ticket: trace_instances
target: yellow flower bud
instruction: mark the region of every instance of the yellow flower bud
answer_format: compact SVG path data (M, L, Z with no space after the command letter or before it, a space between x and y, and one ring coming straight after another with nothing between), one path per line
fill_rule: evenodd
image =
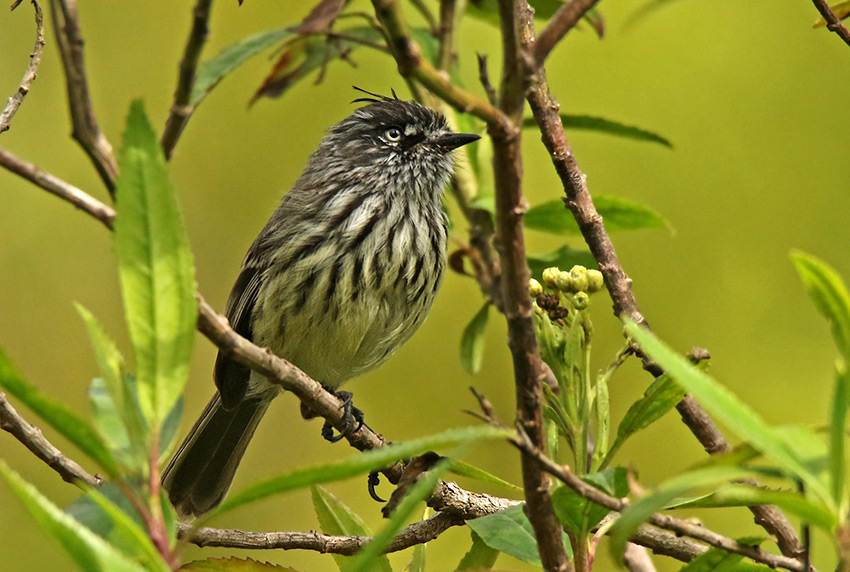
M557 289L563 292L569 292L571 287L571 277L569 272L560 271L555 278L555 283Z
M543 288L541 284L535 279L531 278L529 282L529 293L532 298L535 298L543 293Z
M588 291L592 293L602 290L604 287L604 281L602 273L598 270L591 269L587 271L588 285Z
M575 293L572 299L572 303L574 307L578 310L583 310L587 308L589 304L590 299L588 294L584 291L580 291Z
M556 278L559 272L559 269L555 267L551 267L544 270L542 276L544 284L550 288L557 289L556 282Z
M574 265L570 271L571 283L571 289L575 292L586 292L589 286L587 273L588 273L587 269L583 266L579 265Z

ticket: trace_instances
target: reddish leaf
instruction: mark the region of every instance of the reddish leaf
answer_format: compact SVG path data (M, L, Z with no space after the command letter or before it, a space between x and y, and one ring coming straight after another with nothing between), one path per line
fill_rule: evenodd
M346 0L323 0L317 4L298 26L294 30L296 33L304 35L324 32L328 31L336 19L346 2Z

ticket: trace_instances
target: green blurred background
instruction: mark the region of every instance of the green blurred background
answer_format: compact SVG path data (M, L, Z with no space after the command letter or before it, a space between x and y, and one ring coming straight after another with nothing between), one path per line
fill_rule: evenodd
M850 99L850 49L832 34L810 28L817 14L807 0L761 2L679 0L632 26L624 25L643 2L602 2L608 34L601 42L591 31L573 32L547 63L553 91L565 112L593 114L654 130L674 141L675 150L584 132L568 133L592 191L645 202L664 215L676 230L623 233L613 237L641 307L658 334L684 352L694 344L711 349L713 373L773 423L823 424L829 399L834 351L825 325L806 297L788 260L789 248L801 248L829 261L850 280L850 212L847 103ZM246 104L272 63L259 56L228 79L201 105L179 144L171 166L190 230L200 291L221 310L246 248L298 174L326 128L351 112L352 84L380 92L407 92L389 57L361 50L353 55L358 67L333 62L320 86L313 75L279 99ZM87 411L86 386L98 371L73 301L90 308L129 354L109 234L95 221L9 173L0 170L0 344L31 381L77 410ZM503 320L491 315L483 371L474 378L463 371L457 355L461 332L482 301L474 282L450 274L427 324L387 365L349 384L372 426L394 442L474 422L460 410L475 407L470 384L488 396L506 422L512 419L513 385ZM80 2L92 94L102 129L117 148L130 100L141 97L160 132L176 85L177 66L190 24L191 2ZM107 198L89 161L71 139L61 67L51 31L38 79L0 145L102 199ZM236 480L235 488L288 469L353 454L344 444L332 446L321 441L318 422L301 421L294 398L279 400L255 437ZM59 546L46 538L6 487L0 486L0 562L6 570L60 570L74 566ZM704 457L702 449L673 413L625 446L618 461L638 470L646 487ZM206 56L254 32L295 23L308 13L310 2L228 1L215 4ZM307 492L282 496L230 515L213 525L260 530L307 530L318 528ZM11 95L21 77L34 36L30 6L0 16L0 94ZM5 433L0 436L0 456L62 506L78 494ZM537 136L525 132L526 192L532 205L561 196L561 189ZM213 346L199 335L187 395L184 432L212 393ZM467 84L477 89L474 52L491 55L495 75L499 44L495 27L469 20L462 30L461 53ZM607 365L622 340L604 294L594 297L596 367ZM614 423L652 380L633 362L615 376L611 388ZM505 444L479 446L471 461L518 483L518 455ZM450 570L467 547L468 531L458 527L430 545L430 570ZM375 528L381 526L379 506L367 497L365 478L330 486ZM330 557L304 552L241 553L311 571L336 570ZM727 510L723 516L700 515L732 537L757 532L746 510ZM530 251L549 251L563 243L559 237L529 233ZM826 570L833 560L828 538L816 538L816 563ZM192 548L192 557L221 556L234 551ZM46 436L91 468L68 444L46 429ZM500 569L531 569L502 555ZM507 496L513 493L463 481L463 485ZM399 569L410 554L392 557ZM613 566L605 555L598 568Z

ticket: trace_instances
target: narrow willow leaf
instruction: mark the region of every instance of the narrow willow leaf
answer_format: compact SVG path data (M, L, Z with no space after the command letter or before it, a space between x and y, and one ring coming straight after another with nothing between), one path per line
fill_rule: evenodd
M464 556L456 568L457 571L469 570L478 571L492 569L499 555L499 551L487 545L476 532L471 531L472 543L470 548Z
M445 458L429 470L418 477L417 481L410 489L391 515L386 526L374 536L372 540L354 557L351 572L366 572L374 569L374 564L402 528L407 520L413 513L418 505L433 491L442 475L446 472L450 464L450 459ZM459 444L452 457L461 457L472 445L475 439L467 439Z
M277 494L304 487L340 480L383 468L397 461L419 455L425 452L455 446L468 440L489 439L504 439L513 435L509 431L483 426L447 430L437 434L360 453L339 461L297 470L256 483L226 499L210 516L224 513L246 504Z
M524 512L524 504L519 504L502 510L494 514L467 521L466 524L491 548L510 555L522 561L537 565L541 564L534 532L532 526Z
M486 483L493 484L514 490L523 491L522 487L509 482L470 464L459 460L453 460L450 467L449 472L456 475L468 477Z
M563 269L569 269L576 265L581 265L587 268L597 269L597 265L595 260L589 251L575 250L566 245L564 245L553 252L542 254L532 254L527 256L527 260L531 272L531 276L540 280L544 269L551 267L557 267Z
M325 534L353 536L371 536L372 532L361 518L339 499L324 488L315 485L312 489L312 499L314 508L322 530ZM351 557L335 554L333 556L341 572L348 572L351 568ZM384 572L393 572L386 555L375 560L375 569Z
M754 472L748 469L735 467L715 466L688 472L674 477L659 485L654 492L635 501L624 510L611 528L611 542L610 547L613 558L617 561L621 560L625 544L634 531L655 512L663 508L676 498L685 495L698 488L711 487L726 483L731 480L738 480L752 477Z
M130 466L137 470L143 469L149 448L147 444L148 428L140 409L136 389L130 385L134 382L122 374L123 359L117 347L94 316L85 308L77 303L76 307L86 326L102 376L102 387L95 379L90 389L90 394L96 405L96 414L95 422L101 432L101 436L126 458L132 459ZM101 424L114 425L113 416L117 416L120 426L109 430ZM108 394L108 400L98 393L104 387Z
M261 562L250 558L244 559L233 557L227 558L211 558L191 562L180 567L180 572L301 572L293 568L276 565L266 562Z
M485 342L484 336L488 320L490 304L487 301L479 310L465 328L462 335L460 349L461 362L464 368L471 374L477 374L480 370Z
M552 492L552 502L557 516L567 532L580 536L588 534L610 511L606 508L594 503L579 495L572 489L568 487L561 487ZM616 467L601 472L589 474L581 477L583 481L589 484L611 496L620 498L628 494L629 490L626 468Z
M830 423L829 471L831 489L834 501L838 504L842 512L846 512L845 487L846 473L845 446L846 422L848 402L850 395L850 377L846 363L836 367L835 382L833 393L832 413Z
M62 545L79 567L86 572L144 572L144 568L119 551L95 534L64 513L13 470L4 462L0 460L0 473L34 518L45 531Z
M606 228L609 232L627 230L652 229L665 229L672 230L668 222L659 214L645 205L617 197L602 195L595 195L593 200L597 210L604 220ZM581 232L573 216L560 198L531 207L524 217L524 223L527 228L562 235L580 235Z
M88 389L89 398L93 411L93 421L96 429L108 447L113 458L125 468L125 472L143 474L148 465L147 452L145 447L136 447L132 445L120 413L109 391L103 378L94 378Z
M426 558L426 544L418 544L413 547L411 562L405 568L405 572L425 572Z
M742 484L731 484L723 487L711 494L702 496L692 500L677 503L667 507L676 509L734 507L764 505L776 505L785 511L798 517L805 522L829 531L840 523L838 517L822 506L798 493L790 491L765 489Z
M829 265L817 258L801 251L795 250L790 255L793 263L809 295L822 315L830 322L834 340L845 361L850 363L850 295L840 275Z
M150 427L156 432L181 393L186 381L194 336L197 308L195 297L194 271L187 233L178 205L175 191L170 181L164 156L141 103L137 100L131 106L119 161L121 174L116 184L117 219L115 225L115 238L125 313L136 356L139 402Z
M806 467L806 463L779 432L765 423L759 415L731 392L660 341L652 334L633 322L626 322L627 334L678 383L697 399L712 417L723 423L740 438L749 442L758 450L778 464L791 478L798 478L804 482L809 493L815 496L832 510L835 506L827 486Z
M101 468L110 476L117 476L119 472L115 462L102 439L90 425L63 404L27 382L17 371L4 352L0 349L0 387L23 403L85 454L98 463Z
M121 508L113 503L97 490L88 490L87 495L102 512L112 523L112 529L110 533L110 544L121 548L123 552L140 562L144 564L145 569L151 571L168 572L172 569L165 563L143 528Z
M250 59L267 49L277 44L286 38L292 36L293 32L288 28L282 28L256 34L246 38L224 49L211 59L203 63L199 68L190 99L190 105L197 106L224 78Z
M560 114L565 130L576 129L594 131L615 136L646 142L656 143L669 148L673 147L672 143L664 137L656 133L637 127L624 124L604 118L585 115ZM532 116L523 120L523 127L537 127L537 122Z
M743 555L735 554L719 548L710 548L708 551L698 556L686 565L681 568L679 572L741 572L750 571L754 572L763 569L759 566L753 565L757 568L750 568L750 563L743 563ZM764 538L750 537L745 537L736 539L739 543L751 546L758 546L763 542Z
M676 405L684 396L686 392L666 374L657 378L646 391L644 396L631 405L618 426L617 435L602 464L603 467L610 463L616 453L628 438L647 427L662 417Z

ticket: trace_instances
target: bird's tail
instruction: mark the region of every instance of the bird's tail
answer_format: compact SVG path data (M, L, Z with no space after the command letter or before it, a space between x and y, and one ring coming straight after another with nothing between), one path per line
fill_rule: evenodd
M162 474L162 483L178 513L185 516L196 516L207 512L216 507L223 499L231 485L236 471L248 444L274 396L267 395L244 399L233 409L225 409L217 391Z

